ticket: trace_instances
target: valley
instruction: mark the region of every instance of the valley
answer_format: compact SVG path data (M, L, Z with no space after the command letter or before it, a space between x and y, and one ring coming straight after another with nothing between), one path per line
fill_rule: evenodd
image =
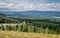
M25 12L12 12L11 10L10 12L2 12L0 13L0 33L1 33L1 35L4 35L4 36L2 36L2 38L6 35L2 34L2 32L7 34L7 37L5 38L10 37L10 36L8 36L8 33L5 32L9 32L10 33L11 30L13 34L14 32L17 33L17 32L21 33L22 32L24 35L27 35L26 38L29 38L27 37L29 33L29 37L31 37L30 34L31 32L32 38L37 37L40 38L40 37L42 38L59 38L59 35L60 35L60 12L52 12L50 13L50 12L42 12L42 11L25 11ZM53 37L53 36L51 36L51 35L55 34L57 37ZM20 37L16 35L17 38L19 37L19 38L25 38L25 37ZM42 37L38 35L41 35L42 32ZM48 34L46 35L47 37L45 37L45 34ZM35 34L36 36L33 35ZM32 34L33 32L34 34ZM16 32L16 31L18 31ZM52 34L50 35L50 34ZM26 33L25 33L26 32ZM14 35L15 35L15 34ZM19 34L20 35L20 34ZM1 37L1 36L0 36ZM12 36L11 36L12 37ZM13 37L14 37L14 36Z

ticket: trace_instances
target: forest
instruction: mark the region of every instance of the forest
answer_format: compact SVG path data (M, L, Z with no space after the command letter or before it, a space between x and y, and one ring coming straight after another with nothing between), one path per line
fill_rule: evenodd
M17 22L14 21L14 22L7 22L7 20L5 19L1 22L0 20L0 23L2 23L2 25L0 26L0 30L2 30L5 31L6 29L7 31L22 31L23 32L45 33L46 34L47 33L47 34L60 34L60 24L59 24L60 22L56 22L56 21L51 21L47 19L43 19L41 20L39 19L39 20L36 20L36 19L19 19L19 20L17 20ZM9 23L20 23L21 25L11 26L11 25L6 25L6 26L3 25L4 23L8 23L9 24ZM16 20L16 19L13 19ZM9 20L10 21L10 20ZM19 22L18 22L19 21ZM2 22L3 22L3 23ZM21 23L22 23L22 24Z

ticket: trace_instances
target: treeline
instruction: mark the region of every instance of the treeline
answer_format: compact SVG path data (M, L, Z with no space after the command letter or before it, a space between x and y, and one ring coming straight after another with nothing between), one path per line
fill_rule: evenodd
M47 29L52 30L56 32L56 34L60 34L60 24L49 23L43 22L33 22L33 24L32 22L33 26L40 27L43 29L49 28ZM52 31L51 30L51 32L52 32Z
M21 21L32 22L46 22L51 23L60 24L60 20L56 19L24 19L18 18L14 18L10 17L13 19L18 20L21 22ZM58 20L58 21L57 22L57 20Z
M5 17L1 18L0 16L0 23L18 23L19 21L12 19Z
M32 32L39 33L52 34L60 34L60 25L58 24L59 25L55 24L43 23L39 22L41 23L36 22L38 23L29 23L23 22L23 24L21 25L12 26L10 25L5 25L7 26L2 25L0 26L0 30L7 31L15 31L28 32Z

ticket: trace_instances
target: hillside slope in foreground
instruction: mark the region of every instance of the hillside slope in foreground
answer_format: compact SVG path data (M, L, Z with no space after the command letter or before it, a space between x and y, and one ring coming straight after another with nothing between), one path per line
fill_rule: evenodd
M60 35L50 34L45 34L39 33L41 34L37 33L29 33L23 32L11 31L0 31L0 38L60 38Z

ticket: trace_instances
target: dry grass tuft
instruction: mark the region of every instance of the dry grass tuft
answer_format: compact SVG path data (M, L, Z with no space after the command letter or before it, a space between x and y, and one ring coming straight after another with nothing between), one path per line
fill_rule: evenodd
M50 34L45 34L39 33L41 34L37 33L27 33L23 32L11 31L0 31L0 38L60 38L60 35Z

